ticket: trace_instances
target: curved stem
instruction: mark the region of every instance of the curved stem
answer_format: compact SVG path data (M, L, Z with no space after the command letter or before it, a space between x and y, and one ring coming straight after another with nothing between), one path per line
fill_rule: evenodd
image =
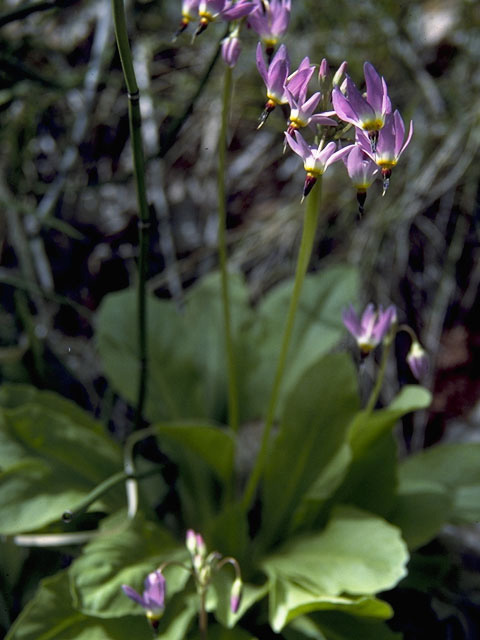
M221 279L221 290L228 376L228 403L229 423L231 428L234 432L238 431L239 421L239 409L237 381L234 348L232 334L227 263L226 232L226 189L225 185L227 140L228 134L228 120L232 87L232 69L226 64L222 100L222 114L218 153L218 248Z
M379 369L376 382L373 388L365 408L366 413L370 413L374 409L379 397L382 386L383 385L388 357L392 343L392 339L384 340L382 355Z
M139 218L139 252L137 298L138 328L138 343L140 366L137 396L135 425L138 429L141 424L146 392L148 367L147 362L147 316L146 283L148 256L150 217L146 193L145 174L145 165L141 129L140 96L135 74L131 52L128 38L123 0L112 0L115 35L128 94L128 102L129 122Z
M280 353L266 417L260 450L254 467L248 482L243 501L243 505L245 509L249 507L254 497L256 489L265 465L271 430L274 422L277 405L286 364L287 356L303 283L311 257L319 213L319 203L321 192L321 178L319 178L313 188L307 199L305 217L301 242L297 262L294 285L288 311Z

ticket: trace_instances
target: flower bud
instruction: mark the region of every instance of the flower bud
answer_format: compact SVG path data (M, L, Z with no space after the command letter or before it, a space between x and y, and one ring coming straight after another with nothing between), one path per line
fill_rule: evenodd
M237 577L234 581L231 589L230 598L230 608L233 613L237 613L240 606L242 597L243 589L243 583L240 577Z
M409 366L413 374L417 380L422 379L427 374L429 366L428 357L425 351L417 340L412 342L412 343L406 359Z
M223 39L221 49L222 57L226 64L232 68L236 65L238 59L241 52L241 41L235 33L233 33Z

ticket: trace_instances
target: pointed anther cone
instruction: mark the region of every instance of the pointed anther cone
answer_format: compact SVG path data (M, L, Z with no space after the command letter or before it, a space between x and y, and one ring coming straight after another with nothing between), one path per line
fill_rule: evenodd
M317 180L317 179L313 174L309 173L307 173L304 184L303 193L303 198L304 198L309 194Z
M176 31L173 37L174 40L185 31L188 26L189 22L188 20L184 19L182 19L177 30Z
M209 22L207 18L203 17L202 17L194 34L194 38L196 37L205 31L208 26Z
M391 174L392 174L392 170L387 168L383 168L382 171L383 185L383 189L382 196L384 196L389 186Z
M360 215L364 215L364 207L367 195L367 191L357 191L357 195L358 209Z
M275 109L276 105L273 101L269 99L266 103L263 111L259 118L259 123L256 129L260 129L264 124L271 112Z

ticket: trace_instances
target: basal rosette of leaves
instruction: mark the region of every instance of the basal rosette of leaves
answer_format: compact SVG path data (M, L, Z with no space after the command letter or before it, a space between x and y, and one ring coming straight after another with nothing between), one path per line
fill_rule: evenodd
M188 294L183 315L169 302L151 300L148 339L153 357L147 409L159 447L179 468L179 510L160 523L154 510L164 493L163 481L156 475L140 498L140 505L133 519L126 514L123 487L116 485L89 508L103 515L98 529L69 568L43 582L8 633L7 640L37 640L49 638L121 639L148 637L149 629L141 608L122 594L121 585L127 583L140 590L145 576L163 562L183 562L187 556L182 533L188 525L202 531L208 547L238 558L246 587L238 613L230 611L229 595L234 575L226 570L216 574L205 604L211 615L208 638L259 639L266 624L289 640L304 638L397 638L386 623L393 610L378 594L396 586L406 574L409 552L433 538L445 522L470 523L479 517L480 446L442 445L398 463L392 429L402 415L429 405L430 393L418 386L405 386L388 408L371 412L360 409L355 368L349 355L332 349L341 337L338 319L345 303L354 297L357 276L350 268L339 266L307 277L277 415L277 424L259 493L257 514L253 522L236 497L242 478L234 480L237 438L224 424L226 408L225 364L219 344L221 312L218 302L219 281L214 274L197 283ZM2 533L11 540L23 533L42 535L75 531L75 523L61 523L62 512L79 504L100 482L123 469L121 451L102 426L78 408L54 394L19 386L4 386L0 393L1 456L0 495ZM272 373L271 369L282 328L278 312L289 289L288 283L271 292L257 308L250 307L247 289L239 277L231 277L234 338L237 351L242 423L260 418ZM110 295L99 312L97 338L106 371L117 391L130 400L137 370L131 291ZM159 623L159 637L171 640L197 637L198 596L188 574L173 564L165 569L167 592L165 612Z

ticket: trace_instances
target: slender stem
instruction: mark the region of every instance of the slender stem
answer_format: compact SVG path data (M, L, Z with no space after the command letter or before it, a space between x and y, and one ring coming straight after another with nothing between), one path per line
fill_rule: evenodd
M146 193L145 176L145 167L141 129L140 96L136 80L131 51L128 38L123 0L112 0L115 34L129 99L128 103L129 121L139 217L139 252L137 298L138 328L138 342L140 366L138 386L135 424L138 429L141 424L146 392L148 367L147 358L147 316L146 281L148 257L150 217Z
M392 336L389 336L390 339L386 339L383 344L383 350L376 382L373 388L365 408L365 412L369 413L373 410L377 402L384 380L389 352L393 341Z
M228 132L228 120L232 87L232 70L227 64L225 68L224 85L222 99L222 114L218 153L218 248L221 279L221 290L228 375L228 403L229 423L232 430L237 433L239 424L239 409L234 348L232 334L227 263L226 232L226 188L225 184L227 140Z
M208 619L206 609L206 589L202 588L200 592L200 601L199 622L199 626L202 640L207 640L208 632Z
M260 450L246 488L243 501L243 505L245 509L249 507L254 497L256 489L265 465L271 430L273 425L291 338L303 283L311 257L319 213L319 203L321 192L321 178L319 178L313 188L307 199L305 217L301 242L297 262L294 284L286 321L281 348L267 412Z

